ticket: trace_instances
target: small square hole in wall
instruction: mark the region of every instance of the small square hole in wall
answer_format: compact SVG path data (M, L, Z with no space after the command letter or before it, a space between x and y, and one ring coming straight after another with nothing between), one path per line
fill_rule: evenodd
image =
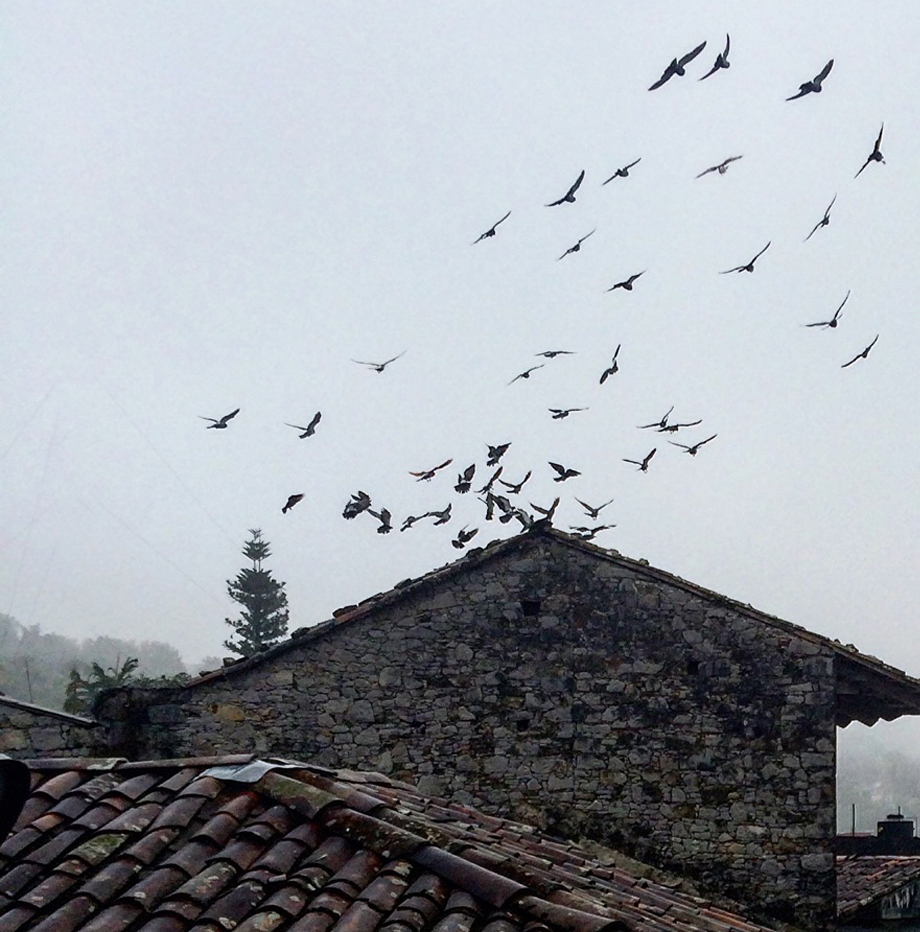
M527 719L519 719L516 724L517 731L522 733L528 731L531 722Z
M687 673L691 675L699 674L701 665L700 661L693 659L688 660L686 665Z
M520 602L522 612L525 617L534 617L538 616L541 608L541 600L525 599Z

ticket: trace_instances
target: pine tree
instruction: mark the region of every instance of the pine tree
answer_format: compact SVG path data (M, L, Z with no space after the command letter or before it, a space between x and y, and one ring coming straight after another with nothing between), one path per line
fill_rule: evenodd
M286 636L289 613L287 607L287 596L284 590L285 583L276 581L269 570L262 569L262 561L271 555L268 542L263 540L261 529L250 529L251 538L244 545L243 554L252 561L252 568L242 568L234 581L227 580L229 597L243 606L240 619L225 619L238 635L238 640L227 639L223 644L227 649L244 657L248 657L276 644Z

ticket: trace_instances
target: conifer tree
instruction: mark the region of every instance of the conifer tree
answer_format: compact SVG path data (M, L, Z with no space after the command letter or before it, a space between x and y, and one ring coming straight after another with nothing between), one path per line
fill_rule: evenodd
M228 639L223 643L227 649L246 658L270 647L286 637L288 621L287 596L284 590L285 583L276 581L269 570L263 569L262 561L271 555L268 542L262 539L261 529L250 529L251 538L244 545L243 554L252 561L252 568L242 568L234 581L227 580L229 597L242 606L241 618L235 619L225 619L238 636L237 640Z

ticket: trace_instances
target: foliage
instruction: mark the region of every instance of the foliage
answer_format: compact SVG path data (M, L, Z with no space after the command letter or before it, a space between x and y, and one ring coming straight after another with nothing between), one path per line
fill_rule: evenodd
M260 529L250 529L250 538L244 545L243 554L252 561L252 568L244 567L233 581L227 580L229 597L242 606L241 618L225 620L236 633L239 639L223 641L228 650L247 658L277 643L286 636L289 613L287 607L287 596L284 590L285 583L276 581L269 570L263 569L262 561L271 555L269 544L264 540Z
M85 679L76 668L71 668L64 706L64 711L76 714L86 714L90 712L94 701L101 691L131 684L134 679L133 675L140 661L135 657L127 657L123 664L116 664L105 669L98 663L92 662L90 675Z

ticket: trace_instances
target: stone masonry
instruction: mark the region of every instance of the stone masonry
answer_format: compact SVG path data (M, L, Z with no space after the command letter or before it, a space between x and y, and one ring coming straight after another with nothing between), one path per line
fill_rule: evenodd
M16 759L91 756L98 751L97 743L101 730L96 722L90 719L46 708L0 695L0 753Z
M373 769L419 784L422 790L531 822L559 836L592 838L697 879L706 888L732 896L765 914L816 928L832 925L834 904L835 766L835 655L820 638L636 563L549 531L504 543L299 634L258 661L247 661L182 688L108 692L95 711L107 727L112 751L134 758L233 753L241 749L335 766Z

